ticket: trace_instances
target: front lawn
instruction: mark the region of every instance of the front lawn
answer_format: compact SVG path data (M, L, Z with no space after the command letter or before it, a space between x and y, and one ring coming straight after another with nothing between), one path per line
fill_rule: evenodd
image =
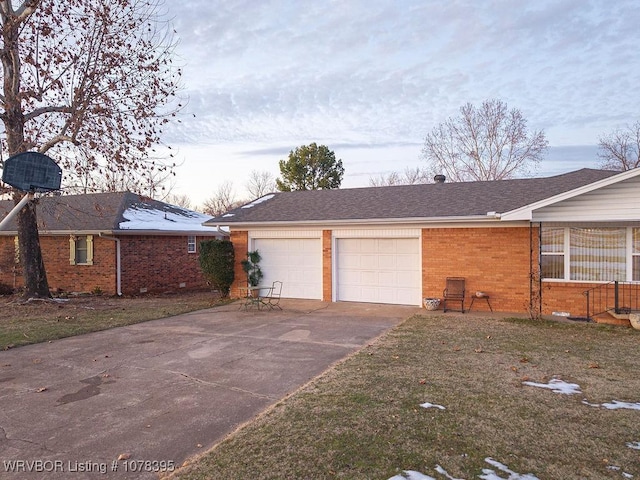
M98 295L77 296L60 299L31 301L26 303L18 296L8 296L0 297L0 350L72 336L141 322L175 315L214 306L220 303L219 295L210 292L157 295L150 295L138 297L113 297Z
M640 332L624 327L510 319L493 319L462 315L416 315L280 403L220 443L216 448L173 475L180 479L399 479L403 478L442 479L619 479L640 477L640 377L638 371Z

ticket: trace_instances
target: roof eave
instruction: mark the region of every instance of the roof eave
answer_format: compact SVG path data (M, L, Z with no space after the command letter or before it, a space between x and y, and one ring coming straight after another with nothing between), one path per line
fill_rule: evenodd
M562 193L504 213L500 214L501 219L511 221L518 221L523 220L528 221L532 221L533 217L533 212L538 209L599 189L634 177L640 176L640 168L628 170L612 176Z
M125 229L115 230L110 234L124 236L143 235L147 235L151 236L155 235L170 236L182 236L186 235L203 236L222 236L225 234L211 228L207 228L206 230L146 230Z
M90 230L39 230L39 235L44 236L81 235L97 235L126 236L140 235L151 236L182 236L186 235L203 236L223 236L227 234L210 228L203 230L143 230ZM19 233L15 230L10 231L4 230L0 232L0 236L14 236Z
M353 219L329 220L315 220L281 221L247 222L227 223L215 223L207 224L212 226L230 228L235 230L262 227L308 227L337 226L356 225L361 226L387 224L429 224L452 223L459 223L499 221L499 217L492 215L473 215L469 216L417 217L406 218L402 217L398 218Z

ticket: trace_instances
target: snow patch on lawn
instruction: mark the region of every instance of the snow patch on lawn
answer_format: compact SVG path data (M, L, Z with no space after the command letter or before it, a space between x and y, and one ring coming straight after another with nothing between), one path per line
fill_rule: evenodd
M500 472L508 474L508 480L539 480L539 478L531 474L520 474L511 470L505 465L489 457L484 459L485 461ZM401 473L390 478L387 480L436 480L435 478L413 470L406 470ZM484 480L504 480L504 477L499 475L495 470L488 468L482 468L482 474L477 477ZM455 478L440 466L438 464L435 469L439 474L443 475L450 480L465 480Z
M590 403L583 399L583 404L590 406L596 407L600 407L611 410L623 409L640 410L640 403L623 402L615 400L606 403L598 404Z
M562 380L558 379L552 379L546 384L539 383L527 381L521 382L525 385L549 389L553 391L551 392L565 394L569 395L581 393L580 386L576 384L572 383L568 383Z

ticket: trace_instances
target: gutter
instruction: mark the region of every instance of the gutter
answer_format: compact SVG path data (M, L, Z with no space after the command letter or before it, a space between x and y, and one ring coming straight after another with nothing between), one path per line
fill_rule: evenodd
M501 214L496 212L489 212L484 215L433 217L392 218L360 219L320 220L278 221L231 222L226 223L222 222L209 223L205 221L204 225L220 228L221 226L235 228L268 227L299 226L339 226L350 225L369 226L382 224L391 225L433 224L462 223L466 222L483 223L501 221Z
M107 240L111 240L116 242L116 287L118 296L122 296L121 283L121 243L119 238L113 237L105 235L103 232L99 232L99 237Z

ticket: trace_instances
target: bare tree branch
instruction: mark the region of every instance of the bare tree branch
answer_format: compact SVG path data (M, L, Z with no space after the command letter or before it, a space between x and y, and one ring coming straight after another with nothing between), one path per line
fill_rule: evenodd
M517 175L529 175L531 166L535 167L542 159L548 143L542 131L527 132L526 121L518 109L509 110L504 102L497 100L487 100L478 108L469 103L460 108L460 117L451 118L436 127L426 136L423 151L423 156L427 162L427 171L431 174L445 174L447 178L453 181L492 180L511 178Z
M253 170L250 174L249 179L246 185L246 188L252 199L257 199L269 193L276 191L276 184L274 176L268 171L261 171Z
M598 156L601 160L600 168L609 170L624 171L640 167L640 120L634 124L625 126L625 128L616 130L610 134L600 137Z
M207 214L216 217L220 216L232 209L240 206L246 202L242 201L235 200L235 195L233 189L233 183L230 181L225 181L217 187L213 195L206 200L203 205L202 211Z
M369 177L369 185L373 187L383 186L408 185L430 183L430 176L426 170L419 167L419 166L414 168L407 167L402 174L394 171L386 175L380 175L377 177Z

